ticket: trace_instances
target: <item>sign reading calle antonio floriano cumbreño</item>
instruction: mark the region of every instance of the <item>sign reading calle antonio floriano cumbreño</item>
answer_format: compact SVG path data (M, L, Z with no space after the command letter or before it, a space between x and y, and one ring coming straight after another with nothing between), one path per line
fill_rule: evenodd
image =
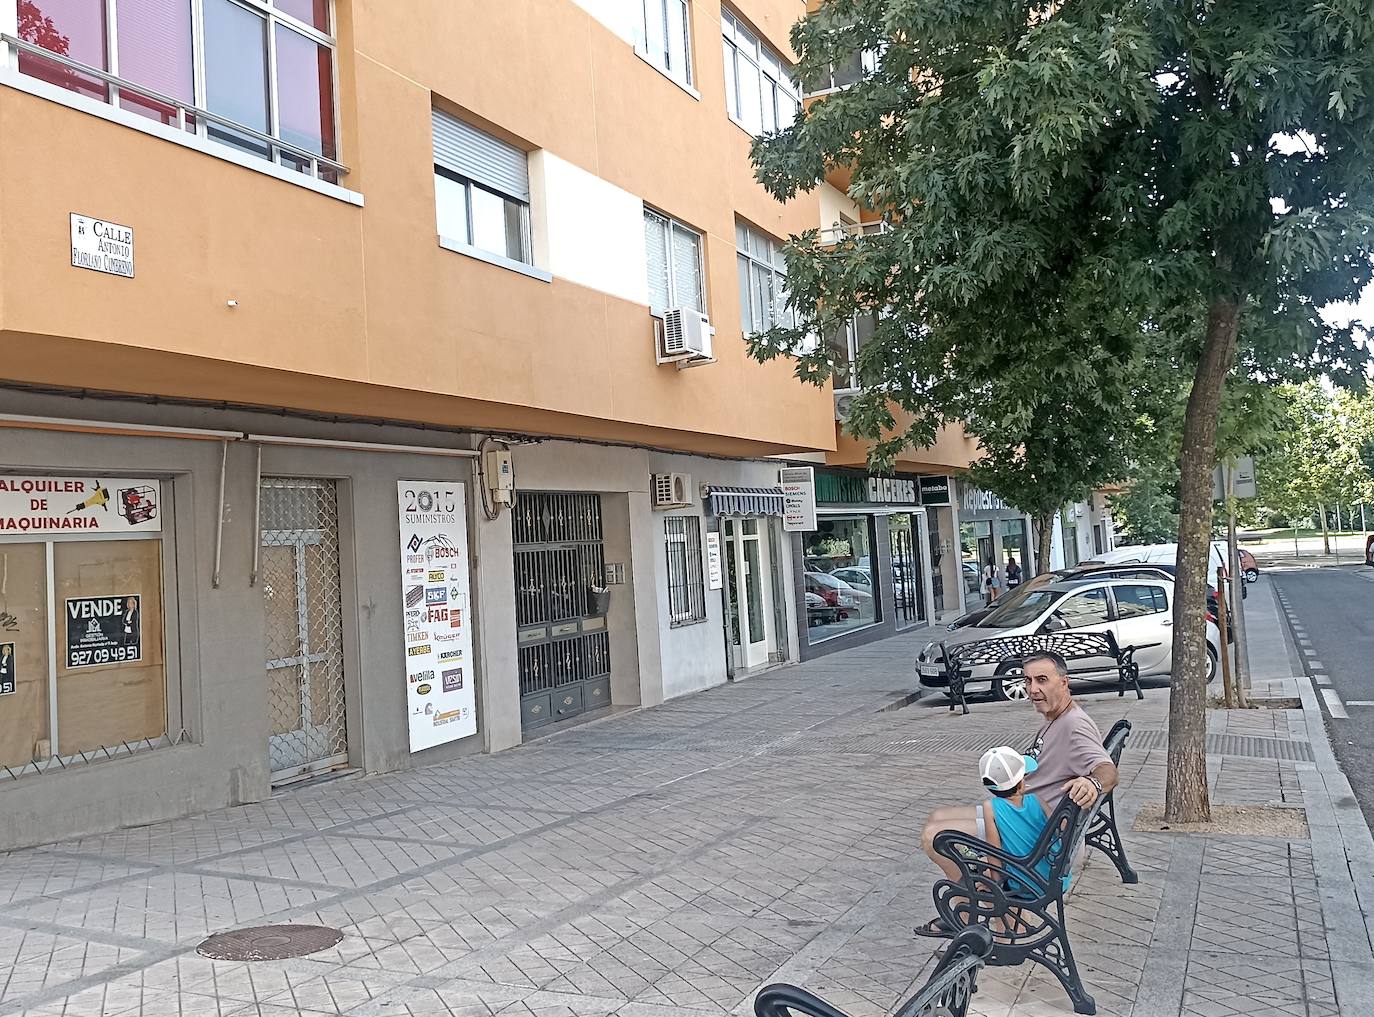
M134 232L132 227L76 213L70 213L71 247L71 266L128 278L134 278Z

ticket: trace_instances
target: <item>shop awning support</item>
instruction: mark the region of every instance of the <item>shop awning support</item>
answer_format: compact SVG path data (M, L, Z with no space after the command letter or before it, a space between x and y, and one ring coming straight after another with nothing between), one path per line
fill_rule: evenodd
M212 588L219 589L221 581L221 574L224 518L226 487L227 461L229 441L221 441L221 459L219 475L218 500L214 557L214 565L212 579ZM254 536L254 544L258 544L258 538Z
M255 447L256 457L255 470L252 557L250 576L250 588L255 587L259 572L261 540L260 533L261 490L262 468L262 445L258 443Z

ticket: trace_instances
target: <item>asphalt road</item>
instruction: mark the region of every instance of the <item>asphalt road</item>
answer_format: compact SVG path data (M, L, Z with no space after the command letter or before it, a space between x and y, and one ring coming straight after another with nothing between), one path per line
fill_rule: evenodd
M1287 616L1307 673L1315 679L1335 753L1354 790L1367 822L1374 828L1374 568L1362 566L1266 572L1280 593L1280 608Z

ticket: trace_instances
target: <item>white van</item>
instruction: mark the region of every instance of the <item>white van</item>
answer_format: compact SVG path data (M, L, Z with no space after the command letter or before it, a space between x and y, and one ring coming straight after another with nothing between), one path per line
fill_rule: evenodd
M1122 546L1113 551L1095 556L1091 561L1081 562L1080 567L1096 564L1148 563L1177 565L1178 543L1163 543L1148 545ZM1218 568L1226 568L1226 545L1219 541L1211 541L1208 574L1209 585L1214 585Z

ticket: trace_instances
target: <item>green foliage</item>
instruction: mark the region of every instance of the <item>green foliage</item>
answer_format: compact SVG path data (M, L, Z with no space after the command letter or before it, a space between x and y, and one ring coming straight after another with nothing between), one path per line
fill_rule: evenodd
M1374 499L1374 474L1360 453L1374 440L1374 400L1329 391L1316 382L1279 389L1284 406L1284 425L1266 451L1257 458L1256 470L1262 504L1292 519L1308 518L1319 505L1346 504Z
M851 170L850 195L882 214L891 230L827 244L813 231L787 245L789 286L799 322L752 339L753 355L765 360L803 347L806 335L825 334L856 310L883 309L884 318L857 358L865 392L851 409L850 431L876 441L875 463L888 462L905 443L928 444L939 426L993 407L1011 421L1037 419L1072 399L1086 403L1104 435L1116 433L1116 408L1133 390L1142 358L1157 354L1156 369L1187 383L1196 366L1207 308L1221 296L1243 306L1240 373L1266 382L1324 371L1340 381L1359 378L1364 356L1350 329L1325 323L1314 309L1356 295L1370 277L1374 102L1374 20L1366 0L1179 5L1146 0L1071 0L1048 7L1004 0L829 0L792 30L803 79L868 48L884 54L876 73L810 106L795 125L754 145L759 179L779 198L812 188L829 170ZM825 347L797 359L798 374L817 381L828 375ZM896 429L893 404L915 416L911 426Z
M1178 467L1175 460L1150 460L1141 464L1131 482L1124 491L1109 498L1115 527L1123 543L1148 544L1170 542L1177 538L1179 519Z

